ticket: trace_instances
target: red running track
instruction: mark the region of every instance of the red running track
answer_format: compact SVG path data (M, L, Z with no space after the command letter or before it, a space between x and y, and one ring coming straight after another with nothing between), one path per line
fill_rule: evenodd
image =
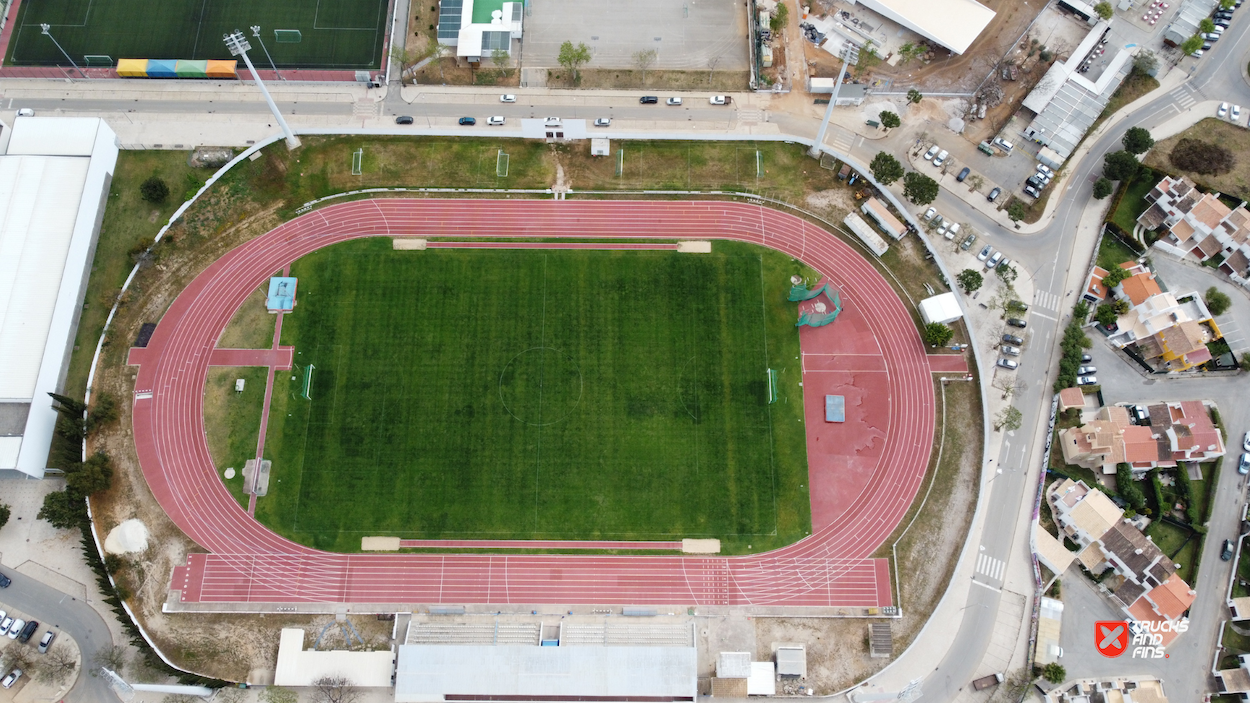
M176 525L210 554L189 554L187 565L175 568L171 584L184 602L515 603L807 606L880 606L892 604L888 562L870 557L902 519L922 483L934 434L934 392L925 350L910 315L886 281L860 254L838 239L796 217L756 205L727 202L466 201L385 199L338 204L308 213L234 249L201 273L178 297L162 319L147 348L131 357L140 363L133 408L137 454L150 488ZM859 352L880 354L884 368L873 374L875 458L851 500L816 525L817 476L829 481L832 465L809 451L814 506L813 535L767 554L736 557L464 554L332 554L295 544L260 525L242 509L218 479L205 442L202 397L208 363L218 336L248 295L273 272L315 249L366 236L473 237L485 235L504 238L730 239L767 246L796 257L828 275L840 287L846 308L834 326L801 332L804 345L821 331L850 340ZM814 435L831 430L820 415L808 423L810 451Z

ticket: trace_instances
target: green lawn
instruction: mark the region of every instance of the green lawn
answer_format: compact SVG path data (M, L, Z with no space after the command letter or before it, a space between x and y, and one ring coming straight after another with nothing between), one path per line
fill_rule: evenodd
M1138 255L1114 237L1108 234L1103 234L1096 262L1099 267L1109 270L1124 262L1136 260Z
M261 25L264 44L278 67L304 67L358 69L379 68L388 5L385 0L341 0L335 3L318 0L269 0L259 4L243 0L24 0L19 8L6 62L12 65L67 65L64 57L50 38L41 34L40 23L52 24L51 34L77 64L84 65L84 55L108 55L114 60L125 58L190 59L232 59L221 37L226 33L242 28L255 49L250 55L259 68L267 68L268 59L247 27ZM300 43L277 43L274 29L297 29L303 34Z
M210 367L205 386L205 423L210 452L219 475L234 497L245 507L248 502L248 495L245 491L242 470L247 460L255 458L268 369L261 367L229 368ZM236 379L244 379L244 389L241 393L235 390ZM236 474L227 480L225 473L226 468L233 468Z
M360 536L663 539L706 536L726 539L730 550L757 550L791 542L810 530L798 355L792 308L783 298L795 265L783 255L744 245L717 244L716 255L694 256L663 252L394 252L388 239L340 244L296 261L291 272L300 279L299 306L284 321L282 343L295 346L297 366L315 365L310 402L299 397L302 373L281 376L276 387L265 456L274 461L270 492L257 506L261 521L297 541L337 551L357 551ZM768 405L765 370L784 367L780 402Z
M1184 529L1156 520L1147 527L1146 534L1151 537L1157 546L1174 561L1178 564L1178 572L1183 579L1191 585L1195 584L1196 568L1202 542L1201 535L1195 533L1190 539Z
M1127 189L1110 218L1114 222L1127 233L1131 235L1136 225L1136 219L1150 206L1144 199L1159 179L1139 179L1131 182L1127 185Z

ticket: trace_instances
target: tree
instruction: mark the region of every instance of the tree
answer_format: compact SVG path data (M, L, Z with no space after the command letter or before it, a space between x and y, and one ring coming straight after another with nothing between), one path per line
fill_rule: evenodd
M1126 463L1118 463L1117 468L1116 489L1118 494L1135 510L1140 513L1145 510L1146 503L1144 494L1139 487L1133 477L1130 465Z
M953 336L953 330L944 324L940 323L930 323L925 326L924 333L924 342L932 346L944 346L949 342Z
M1199 25L1199 34L1206 34L1213 33L1215 29L1215 24L1211 18L1207 17L1200 20Z
M11 508L6 504L0 503L0 528L2 528L8 521L11 515Z
M1108 290L1113 289L1130 276L1129 271L1121 266L1114 266L1102 279L1104 285Z
M1190 55L1201 49L1204 43L1204 39L1200 36L1194 35L1182 42L1179 48L1182 54L1186 55Z
M111 458L101 450L97 450L94 454L79 466L67 472L67 489L70 493L85 497L101 491L107 490L111 485L113 470Z
M143 181L140 186L140 192L142 199L154 204L160 204L166 201L170 192L169 188L165 181L156 175L152 175Z
M642 73L644 87L646 84L646 72L654 63L658 57L658 51L654 49L641 51L633 53L633 61Z
M359 700L361 693L360 689L354 687L348 678L341 676L323 676L313 681L315 699L320 703L354 703Z
M569 71L574 82L580 79L578 69L591 60L590 48L584 43L579 43L575 46L571 41L564 41L560 47L557 59L559 64Z
M126 660L126 652L125 648L119 645L108 645L97 650L92 656L92 664L94 669L106 668L118 674L122 674Z
M716 54L708 58L707 64L709 69L708 80L709 85L712 85L713 75L716 68L723 58L722 54Z
M298 703L298 695L294 690L276 686L268 686L260 692L259 697L260 703Z
M1093 9L1098 16L1105 20L1111 19L1114 13L1114 11L1110 3L1104 0L1095 5Z
M68 491L55 491L45 495L42 506L36 518L45 520L58 529L70 529L78 526L85 517L85 507L80 497L72 496Z
M1109 327L1114 324L1118 318L1115 308L1113 304L1103 304L1096 307L1094 318L1097 322L1105 327Z
M510 72L511 62L511 58L507 50L501 49L494 49L492 52L492 62L498 71L501 77L506 77Z
M1112 181L1105 177L1100 177L1094 184L1092 194L1094 198L1099 200L1104 199L1110 195L1114 189Z
M1133 72L1139 75L1146 76L1150 75L1156 71L1158 67L1158 60L1154 52L1146 49L1142 49L1134 56L1133 63Z
M971 293L981 288L983 284L983 277L981 273L973 269L964 269L956 277L958 283L961 289L966 293Z
M1129 181L1137 175L1141 167L1140 163L1134 155L1125 150L1119 150L1105 155L1103 172L1105 177L1113 181Z
M907 97L908 101L913 104L917 104L921 102L924 96L917 90L913 88L908 90Z
M890 185L904 175L904 168L894 156L886 152L882 151L875 156L870 164L870 168L875 179L883 185Z
M1002 391L1001 399L1006 399L1015 394L1022 392L1028 387L1027 383L1017 378L1007 377L997 377L992 384L993 387Z
M1064 682L1067 676L1065 667L1055 662L1044 665L1042 670L1044 678L1050 683L1057 684Z
M784 2L778 2L776 10L770 21L770 28L774 33L778 33L785 28L788 22L788 8Z
M880 121L883 126L888 129L892 129L901 125L901 121L898 115L889 111L882 111L879 115Z
M939 191L938 183L926 175L916 172L909 172L904 178L904 195L912 202L919 205L926 205L934 201Z
M995 269L995 273L1003 284L1009 287L1013 286L1018 277L1018 272L1014 267L1004 264L999 264ZM1014 300L1008 302L1007 308L1012 308L1013 304L1019 302Z
M1213 286L1208 288L1204 296L1205 301L1209 312L1214 316L1225 314L1231 305L1231 301L1230 297Z
M54 402L54 408L60 416L56 429L59 435L71 443L80 443L87 433L85 414L87 407L84 403L69 397L53 393L48 393Z
M1023 203L1020 201L1013 198L1006 210L1008 217L1014 222L1018 222L1025 217L1026 211Z
M1135 126L1128 129L1122 139L1122 143L1126 151L1134 155L1144 153L1154 146L1154 141L1149 131L1144 128Z
M95 402L91 408L86 419L86 434L92 434L97 430L111 424L117 420L119 413L116 398L106 391L101 391L96 397Z
M1205 142L1195 139L1185 138L1178 141L1169 155L1170 161L1176 168L1201 174L1219 174L1226 173L1232 169L1236 162L1234 155L1229 149L1219 144Z
M39 669L39 662L33 649L28 644L14 643L3 650L0 660L3 669L7 672L12 669L19 668L25 672L33 674Z
M391 58L399 64L401 79L418 63L426 57L424 50L415 46L392 46L390 54Z
M1019 429L1022 424L1022 415L1021 411L1013 406L1008 406L998 413L995 417L995 430L1005 429L1009 431L1013 431Z
M42 666L40 672L40 678L45 681L57 684L66 682L74 673L78 666L77 656L65 645L60 641L55 641L43 658Z

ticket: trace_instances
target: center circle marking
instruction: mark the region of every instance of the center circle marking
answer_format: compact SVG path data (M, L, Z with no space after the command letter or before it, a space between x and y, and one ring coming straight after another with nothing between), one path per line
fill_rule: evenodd
M499 379L499 393L501 402L508 413L519 421L532 426L546 426L555 424L567 418L579 406L583 393L583 380L579 365L571 356L564 352L550 347L534 347L525 350L512 357L501 372Z

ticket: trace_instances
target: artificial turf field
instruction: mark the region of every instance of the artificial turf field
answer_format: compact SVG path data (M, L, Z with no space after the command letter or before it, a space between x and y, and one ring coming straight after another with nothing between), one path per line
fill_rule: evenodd
M388 6L384 0L133 0L22 0L8 50L7 65L67 65L64 57L52 41L41 33L40 23L52 24L51 34L80 67L86 63L85 55L107 55L115 62L121 58L194 59L231 59L222 35L239 28L254 46L249 54L258 68L268 68L268 60L248 27L259 24L265 45L277 66L358 69L379 68ZM300 43L277 43L274 29L299 29L303 35Z
M798 265L781 254L750 246L717 243L716 253L541 251L393 251L389 238L336 244L293 263L291 274L299 279L296 311L283 319L282 344L295 346L297 369L276 383L265 454L274 461L269 494L258 503L257 518L277 531L302 543L339 551L359 551L360 537L649 539L722 537L734 551L792 542L810 529L798 362L798 336L783 296ZM783 370L779 403L769 405L766 371L769 366ZM309 401L300 397L304 365L315 366Z

